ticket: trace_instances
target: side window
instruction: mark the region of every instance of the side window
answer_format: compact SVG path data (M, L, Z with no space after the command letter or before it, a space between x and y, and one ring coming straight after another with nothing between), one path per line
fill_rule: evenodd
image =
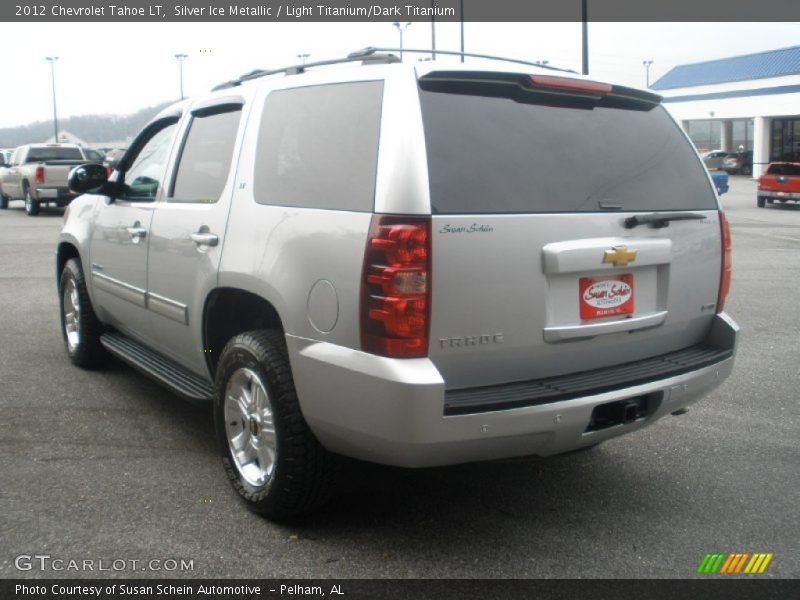
M383 89L383 81L370 81L305 87L274 91L266 99L259 131L254 180L255 201L262 204L367 212L373 210Z
M102 162L103 157L100 153L94 150L90 149L84 149L84 154L85 152L86 159L95 162Z
M125 189L123 197L134 200L154 200L162 183L171 146L177 127L177 122L172 122L161 129L157 130L141 148L123 174Z
M181 152L173 185L168 202L191 202L214 203L218 201L228 179L241 113L241 106L226 106L224 110L219 110L193 115Z

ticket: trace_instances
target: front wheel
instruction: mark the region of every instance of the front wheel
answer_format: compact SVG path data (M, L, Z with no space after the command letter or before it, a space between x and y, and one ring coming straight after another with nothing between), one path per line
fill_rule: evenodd
M67 261L61 273L59 288L62 333L68 355L73 363L83 368L97 368L105 362L107 355L100 342L102 327L94 312L86 286L80 261L74 258Z
M9 204L9 198L3 194L0 193L0 209L7 209Z
M39 201L35 200L32 196L30 190L27 190L25 196L25 208L27 216L35 216L39 214L40 206Z
M215 425L225 471L234 488L250 509L272 519L284 518L313 510L326 501L332 488L336 459L321 446L309 428L302 414L295 389L282 332L275 330L243 332L230 340L221 353L215 384Z
M765 207L765 198L763 197L758 197L757 200L757 206L760 207Z

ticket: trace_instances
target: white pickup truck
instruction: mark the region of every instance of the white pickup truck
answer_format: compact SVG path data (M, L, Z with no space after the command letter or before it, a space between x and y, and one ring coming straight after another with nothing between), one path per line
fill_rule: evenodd
M67 184L68 175L73 167L88 162L102 162L102 157L98 152L72 144L31 144L18 147L12 156L10 164L6 164L0 172L0 209L6 209L10 200L24 200L26 213L31 216L38 215L41 204L54 204L60 207L66 206L74 197L69 191Z

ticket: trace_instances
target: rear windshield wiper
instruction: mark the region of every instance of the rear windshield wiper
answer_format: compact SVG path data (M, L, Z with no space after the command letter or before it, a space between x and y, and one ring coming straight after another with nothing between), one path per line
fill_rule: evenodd
M679 220L701 220L707 218L703 214L684 212L677 212L675 213L654 213L643 215L637 215L626 218L624 222L625 227L629 229L633 228L639 225L648 225L654 228L668 227L670 221Z

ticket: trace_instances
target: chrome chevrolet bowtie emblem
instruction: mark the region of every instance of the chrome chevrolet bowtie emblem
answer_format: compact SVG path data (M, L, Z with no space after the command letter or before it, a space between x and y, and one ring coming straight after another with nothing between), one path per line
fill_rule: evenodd
M603 259L603 263L609 263L615 266L626 266L631 262L635 261L637 250L630 250L625 246L615 246L610 250L606 250Z

